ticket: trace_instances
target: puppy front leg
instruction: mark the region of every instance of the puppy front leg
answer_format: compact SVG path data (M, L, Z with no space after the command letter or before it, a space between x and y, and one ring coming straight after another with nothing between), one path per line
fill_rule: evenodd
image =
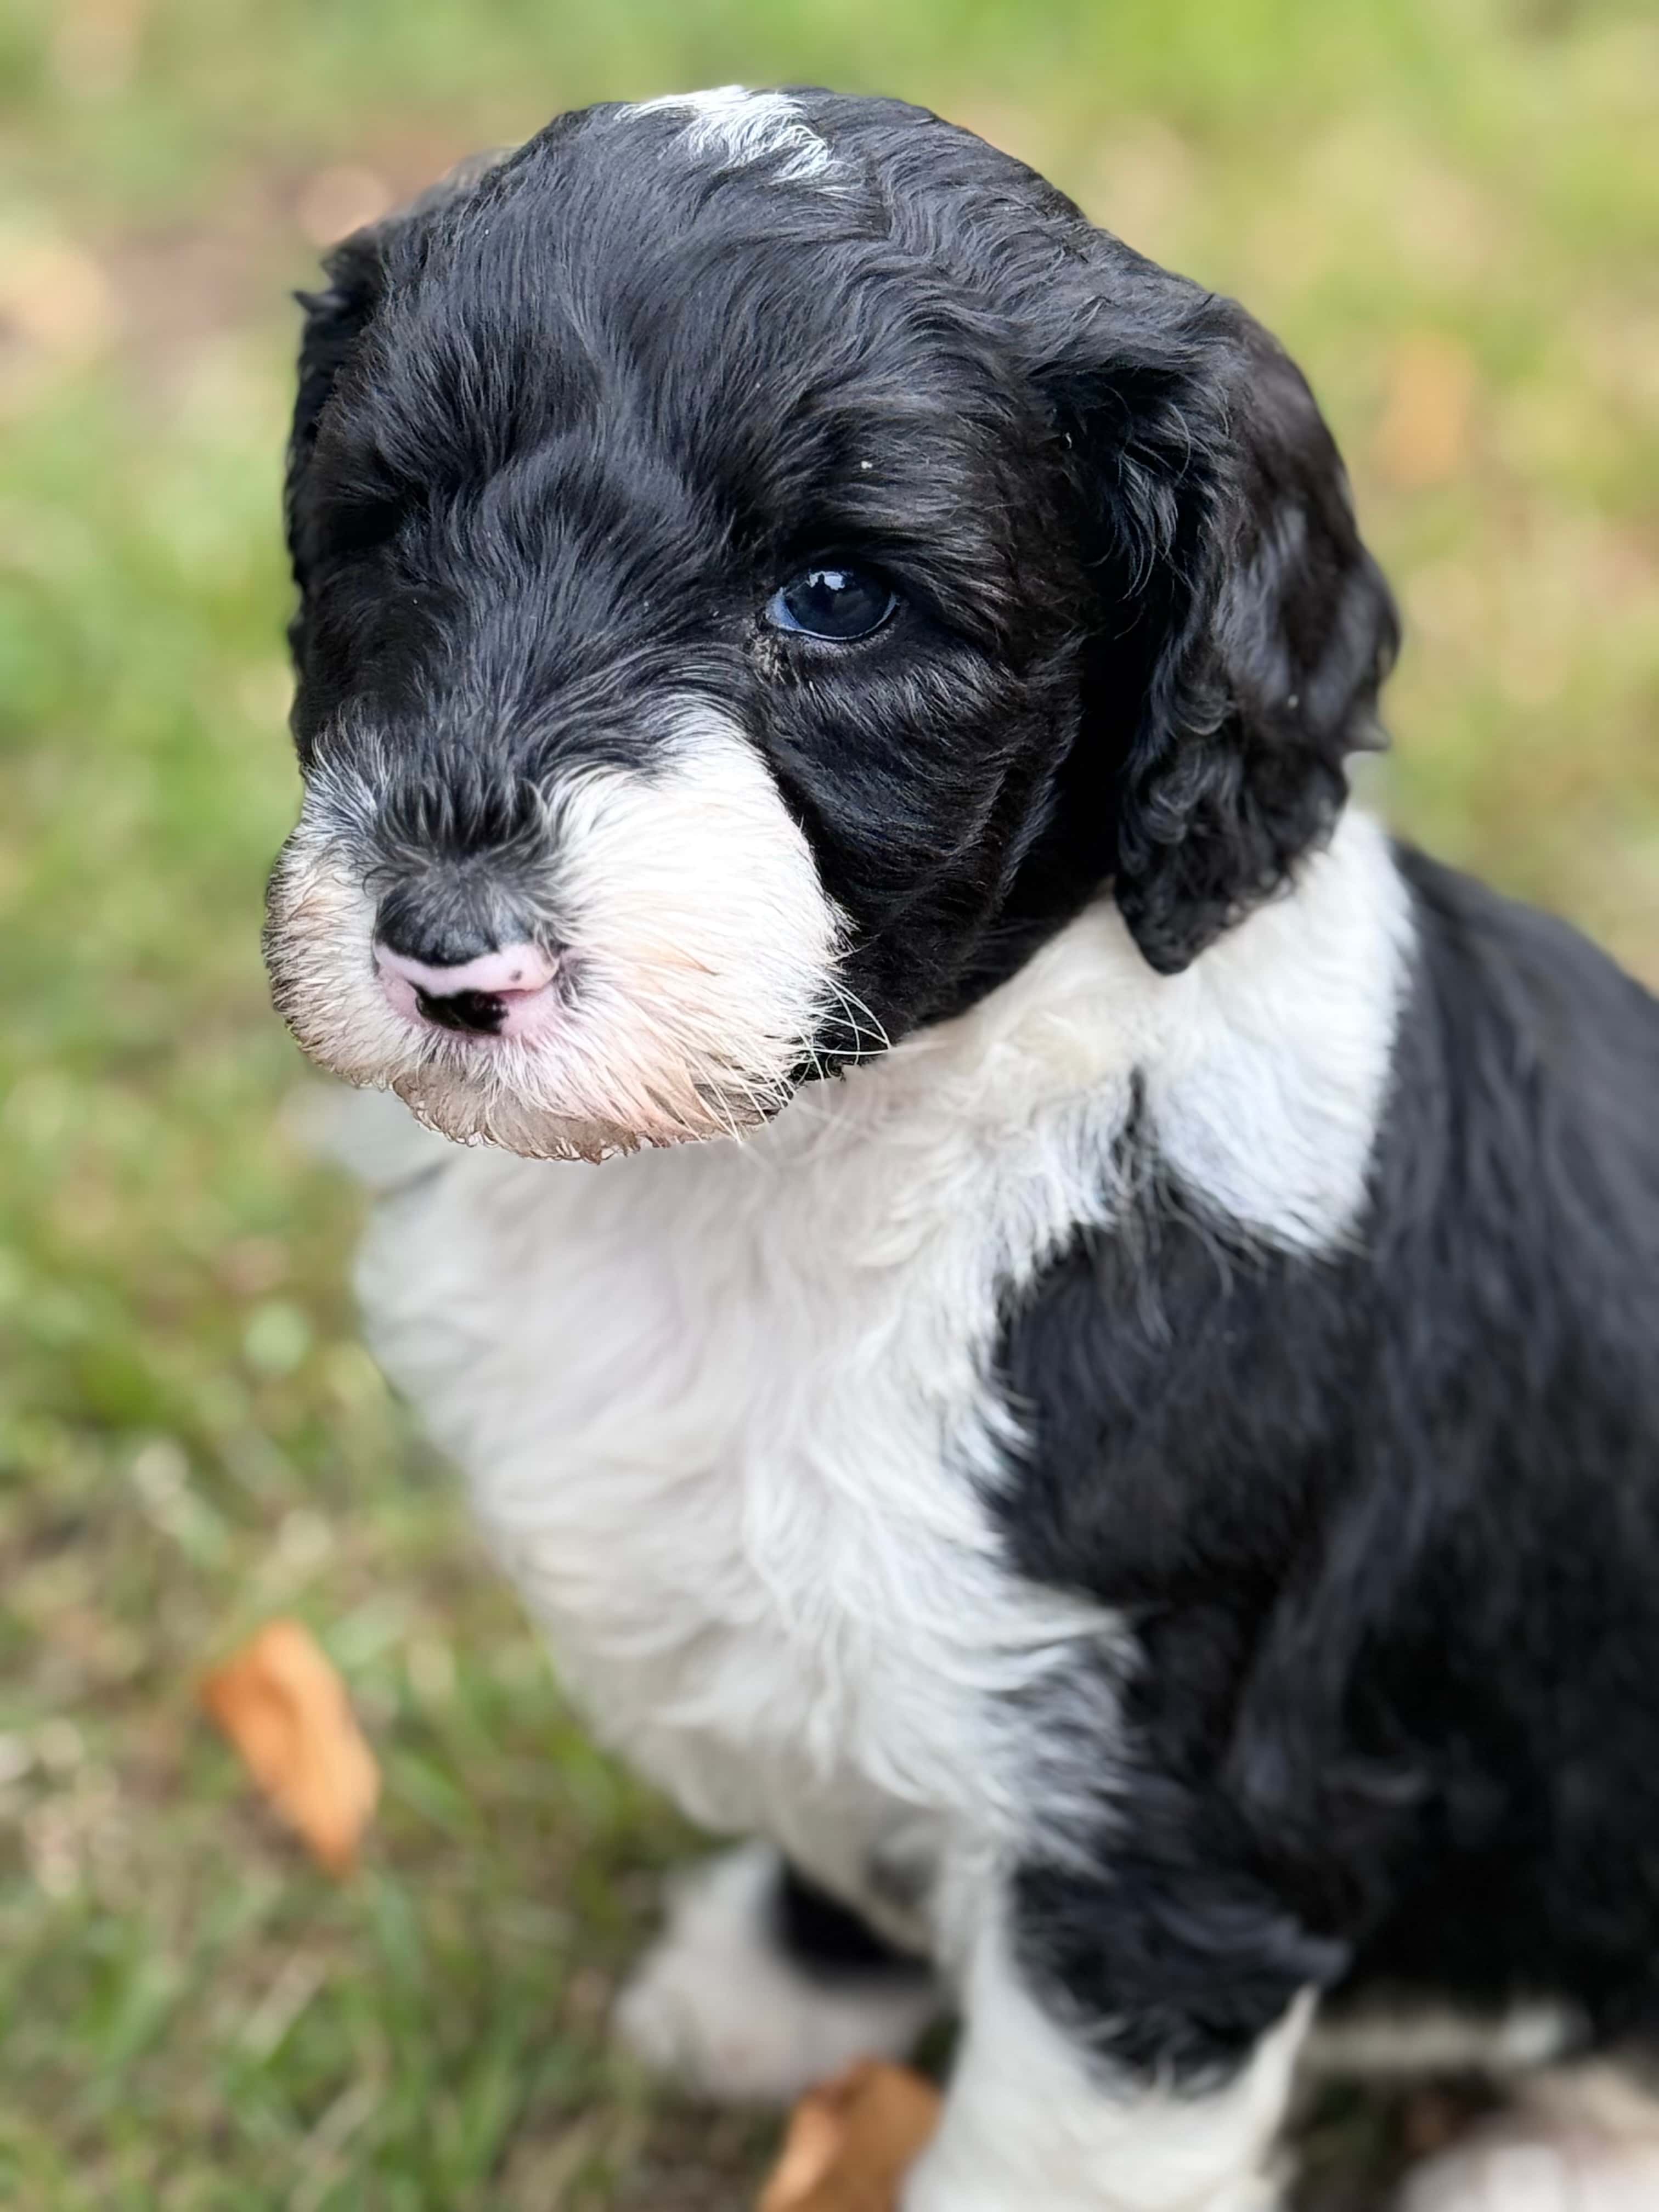
M902 2057L935 2014L940 2002L927 1966L894 1950L855 1916L789 1867L772 1846L757 1842L733 1848L680 1874L670 1886L666 1927L630 1976L612 2019L619 2040L645 2066L694 2092L721 2100L787 2102L860 2057Z
M1132 2069L1091 2046L1082 2026L1063 2020L1058 1994L1038 1990L1014 1959L1001 1918L992 1917L975 1938L963 1992L964 2033L939 2134L913 2173L902 2201L903 2212L1272 2212L1280 2201L1272 2177L1273 2142L1286 2105L1295 2058L1315 2007L1311 1992L1297 1997L1232 2069L1184 2086L1150 2069Z

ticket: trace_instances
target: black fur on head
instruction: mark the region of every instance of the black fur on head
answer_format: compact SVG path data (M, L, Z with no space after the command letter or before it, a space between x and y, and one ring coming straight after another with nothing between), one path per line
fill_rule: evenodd
M568 115L501 162L335 251L327 291L308 297L286 508L297 583L295 736L318 804L326 764L335 860L404 915L428 910L437 946L557 934L559 852L526 842L550 793L595 766L653 775L668 701L701 702L758 755L809 848L837 946L798 1066L820 1069L969 1003L1108 885L1148 962L1173 972L1281 882L1342 804L1346 753L1368 743L1396 630L1388 592L1357 536L1336 450L1297 370L1240 308L1156 267L1098 229L1031 171L919 109L807 92ZM897 593L894 617L857 645L803 644L765 619L777 586L821 561L857 564ZM305 1032L291 927L272 921L280 996Z

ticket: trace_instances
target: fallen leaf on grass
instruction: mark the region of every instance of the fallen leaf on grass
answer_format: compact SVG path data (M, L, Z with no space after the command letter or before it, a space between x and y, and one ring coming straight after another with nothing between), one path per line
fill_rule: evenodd
M780 2159L756 2207L756 2212L894 2212L903 2177L937 2127L941 2101L939 2091L923 2077L905 2067L866 2061L811 2093L795 2106Z
M269 1623L202 1684L202 1702L240 1753L264 1795L328 1871L343 1875L354 1866L360 1839L378 1802L380 1778L376 1762L359 1729L340 1676L307 1628L296 1620L278 1619Z

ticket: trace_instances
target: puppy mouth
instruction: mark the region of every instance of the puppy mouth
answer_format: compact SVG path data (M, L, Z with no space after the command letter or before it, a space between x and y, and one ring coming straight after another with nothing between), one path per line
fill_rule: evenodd
M435 996L416 988L415 994L416 1008L422 1019L465 1035L483 1036L499 1033L507 1016L507 1006L504 995L465 991L449 997Z

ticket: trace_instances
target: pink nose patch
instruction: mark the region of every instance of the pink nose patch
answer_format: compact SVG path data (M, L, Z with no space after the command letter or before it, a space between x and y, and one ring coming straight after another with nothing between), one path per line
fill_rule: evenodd
M538 946L526 942L483 955L471 961L453 965L434 965L419 961L377 944L374 956L382 973L398 976L431 996L447 997L467 991L504 996L517 993L537 993L544 988L555 974L555 962Z
M485 954L467 962L449 965L424 963L377 943L374 953L383 988L396 1009L410 1020L497 1036L521 1036L539 1024L551 1005L550 985L556 971L556 961L538 946L525 942ZM452 1000L470 1010L487 1008L489 1001L500 1002L499 1020L447 1020L439 1011Z

